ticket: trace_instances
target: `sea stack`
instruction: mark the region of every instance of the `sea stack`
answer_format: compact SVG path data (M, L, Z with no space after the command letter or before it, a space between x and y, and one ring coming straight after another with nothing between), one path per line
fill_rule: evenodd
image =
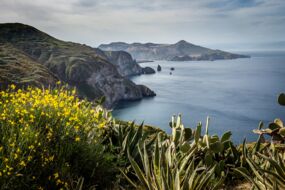
M157 70L159 73L162 69L160 65L157 66Z

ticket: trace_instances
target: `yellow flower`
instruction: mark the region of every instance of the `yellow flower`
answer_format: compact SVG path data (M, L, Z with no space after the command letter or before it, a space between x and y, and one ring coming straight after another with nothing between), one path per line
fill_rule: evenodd
M62 183L60 179L57 179L56 182L57 186L58 185Z
M11 87L10 88L13 90L17 87L13 84L9 86Z
M76 137L75 140L77 142L81 141L80 140L80 137Z
M59 176L59 174L58 173L54 173L54 177L56 180Z
M53 161L54 160L54 156L50 156L49 159L49 161Z
M76 132L79 130L79 126L75 126L74 128Z
M14 147L15 145L14 141L13 143L10 144L11 147Z
M35 148L34 145L30 145L28 148L28 149L33 150Z
M73 89L72 91L72 95L75 95L76 93L76 89Z
M23 161L22 162L21 160L20 165L24 167L26 166L26 163Z

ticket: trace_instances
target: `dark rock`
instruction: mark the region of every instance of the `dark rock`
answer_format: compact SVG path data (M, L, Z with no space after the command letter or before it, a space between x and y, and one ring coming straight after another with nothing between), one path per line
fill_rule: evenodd
M170 70L173 71L176 69L173 67L171 67Z
M162 69L160 65L157 66L157 70L159 73Z
M150 67L146 67L144 68L143 69L143 73L146 74L154 74L155 72L156 71L152 68Z
M143 96L146 97L151 97L156 96L156 93L155 92L151 90L147 87L144 85L137 85L140 89L142 93Z
M168 73L171 75L172 75L172 72Z

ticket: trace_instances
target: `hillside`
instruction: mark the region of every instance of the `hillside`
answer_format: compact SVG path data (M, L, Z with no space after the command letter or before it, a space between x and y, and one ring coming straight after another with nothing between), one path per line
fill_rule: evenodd
M174 44L166 44L144 43L146 44L139 43L135 43L129 44L122 42L116 42L108 44L103 44L98 47L99 48L106 51L125 51L131 54L135 59L140 60L171 60L180 61L203 60L212 60L225 59L246 58L250 56L235 54L219 50L215 50L196 45L190 43L182 40Z
M28 83L31 84L41 82L46 85L53 84L55 80L38 80L38 77L42 79L46 77L50 74L51 77L57 78L64 82L77 87L81 96L87 97L91 100L102 96L106 96L106 106L110 107L120 100L134 100L143 98L145 96L155 96L154 92L144 86L135 84L124 76L132 74L140 74L139 72L134 73L123 70L122 64L126 63L130 63L137 67L135 62L131 62L125 59L118 61L99 49L76 43L62 41L55 38L30 26L18 23L11 23L7 24L0 24L0 40L1 44L14 50L14 54L9 51L1 51L2 62L8 59L4 57L12 57L11 54L17 58L17 62L23 65L29 65L30 70L37 71L39 66L42 71L37 73L37 78L29 78ZM3 82L8 83L21 83L21 80L24 80L20 71L12 69L13 64L1 64L0 71L1 76L8 76ZM12 75L18 79L18 81L8 77ZM126 57L132 60L131 56Z
M5 88L8 84L12 83L16 83L19 85L24 86L28 84L38 87L42 85L46 86L51 85L56 83L59 79L45 67L38 63L28 56L23 52L14 47L10 44L6 43L0 43L0 80L1 88Z

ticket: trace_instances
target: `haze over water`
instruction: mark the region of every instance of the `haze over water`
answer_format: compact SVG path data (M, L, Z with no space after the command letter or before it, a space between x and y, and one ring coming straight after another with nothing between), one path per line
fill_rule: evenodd
M167 132L171 131L168 124L173 114L181 113L184 125L189 127L195 128L198 122L202 121L204 128L207 115L210 117L210 133L220 135L228 130L232 131L234 142L241 143L245 137L250 141L256 140L257 135L253 134L252 130L257 128L261 119L266 125L276 118L280 118L285 121L285 108L277 104L277 95L282 92L285 92L285 52L276 52L258 53L248 52L252 57L248 59L222 60L214 61L196 61L182 62L160 61L140 64L144 67L148 66L156 68L159 63L163 70L153 75L144 75L133 77L132 80L138 84L143 84L149 87L157 93L156 97L134 102L124 102L118 105L113 114L115 117L126 120L134 120L138 123L142 122L159 127ZM169 75L171 66L176 69Z

